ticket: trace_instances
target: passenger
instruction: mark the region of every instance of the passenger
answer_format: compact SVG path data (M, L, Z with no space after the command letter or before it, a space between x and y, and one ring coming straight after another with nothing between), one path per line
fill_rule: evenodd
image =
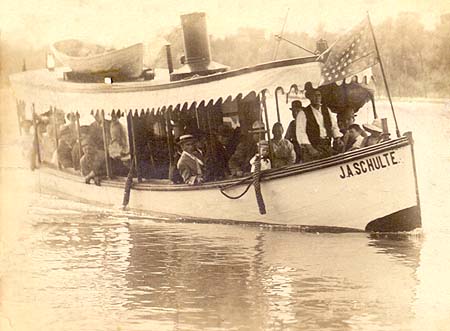
M342 146L339 152L344 152L351 139L349 134L348 129L350 125L354 124L355 118L353 110L349 108L337 114L337 123L340 131L343 135L342 139L341 137L342 142Z
M252 126L252 130L248 130L250 135L242 136L241 140L237 146L235 151L231 157L228 163L229 168L232 176L241 176L245 173L250 172L251 168L249 163L253 156L258 152L257 145L256 145L266 133L263 123L259 121L255 121Z
M196 140L193 135L188 134L180 137L179 139L179 143L183 151L178 161L177 166L180 174L183 179L184 183L191 185L199 184L204 182L203 176L204 172L204 162L194 155L196 150Z
M230 171L228 166L228 162L231 157L233 153L235 148L233 146L234 142L232 140L233 134L233 130L228 126L224 125L220 125L217 130L217 136L213 136L212 140L213 149L212 147L214 163L212 164L206 164L207 170L211 165L213 169L209 170L210 176L212 180L219 180L224 178L230 175Z
M72 152L74 143L73 137L69 127L67 126L63 126L59 133L59 136L57 152L57 156L59 164L64 168L72 168L73 166Z
M310 100L311 104L298 113L296 127L296 133L297 139L302 148L302 161L306 162L323 158L328 157L336 153L331 146L332 139L336 140L335 146L342 148L342 143L341 139L342 135L337 125L336 120L329 109L321 106L321 93L316 89L311 89L306 92L306 97Z
M26 163L30 165L30 169L33 170L36 168L36 152L34 136L33 132L31 132L31 128L33 124L31 120L24 120L21 122L22 134L21 139L22 151L22 155Z
M82 149L81 147L81 156L80 153L80 148L78 144L78 138L72 148L72 158L73 168L76 170L80 170L80 160L83 154ZM84 125L80 127L80 141L82 142L85 140L89 140L89 126Z
M62 125L61 125L59 130L62 132L63 130L66 134L70 135L70 139L68 139L69 137L66 138L71 145L73 146L75 143L77 139L77 133L76 116L72 113L68 113L66 117L69 122L69 123ZM58 134L61 136L61 133Z
M94 180L94 183L99 186L101 177L103 177L106 173L106 168L104 151L100 150L96 150L94 145L91 143L91 139L86 139L82 142L82 146L84 155L81 157L80 162L81 173L84 177L86 184L90 184L91 180Z
M296 156L296 160L295 161L296 163L300 162L301 158L301 150L300 145L297 140L296 133L296 119L299 112L303 109L301 101L297 100L295 100L291 103L291 107L290 109L292 113L293 118L294 118L290 123L288 127L285 135L285 139L289 140L293 145Z
M348 128L347 132L348 136L348 140L344 146L344 152L350 151L361 148L364 140L364 138L362 135L362 131L361 127L357 124L351 124Z
M95 121L90 124L89 129L89 135L91 143L97 150L104 150L103 132L102 123L101 125L102 120L100 115L98 113L94 115L93 114ZM109 131L108 126L106 132L109 133ZM107 123L105 120L105 125L107 125Z
M282 138L283 131L283 127L281 123L278 122L273 125L272 131L273 135L273 139L271 140L273 168L278 168L286 165L290 165L295 163L296 159L296 154L294 149L294 145L288 140Z
M226 125L223 124L218 127L217 132L217 147L222 155L224 159L224 161L227 165L229 159L230 159L235 150L236 145L235 144L232 138L234 134L233 129Z
M368 132L371 134L365 138L364 139L363 143L363 147L365 147L373 145L389 140L389 134L383 134L382 124L381 119L377 118L371 123L373 124L363 124L363 128Z
M122 124L117 120L111 122L110 128L110 132L111 140L108 146L108 150L111 161L111 168L114 175L122 176L126 176L129 172L129 168L128 164L130 157L126 134Z
M260 170L262 171L266 170L271 169L271 162L269 156L269 145L267 141L263 140L262 140L257 143L258 153L254 155L250 161L249 162L251 166L251 171L253 174L256 170L256 165L259 160L261 165Z

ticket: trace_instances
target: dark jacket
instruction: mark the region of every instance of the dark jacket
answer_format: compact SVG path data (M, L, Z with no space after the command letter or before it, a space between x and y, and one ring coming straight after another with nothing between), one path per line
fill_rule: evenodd
M319 125L316 120L312 110L311 105L310 105L303 110L305 114L306 118L306 133L310 142L314 146L320 143L321 138L320 137L320 130ZM324 125L327 133L327 137L332 138L332 127L331 120L328 108L322 106L321 111L324 121Z
M232 173L237 171L250 172L251 167L250 162L251 158L257 153L257 145L253 140L251 136L248 136L238 144L235 151L231 157L228 163L229 168Z

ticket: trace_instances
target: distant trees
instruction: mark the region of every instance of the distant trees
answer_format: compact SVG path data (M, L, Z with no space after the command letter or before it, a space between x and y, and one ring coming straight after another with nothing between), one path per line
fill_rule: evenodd
M420 17L417 13L405 12L394 18L390 18L374 27L380 50L386 69L388 81L392 95L404 97L450 97L450 14L444 14L433 30L426 30L420 21ZM237 33L221 38L211 36L211 48L213 59L220 63L228 65L233 69L252 65L264 62L272 61L276 42L275 36L261 29L253 28L240 28ZM32 51L23 45L15 48L11 45L2 43L1 62L2 67L1 80L6 81L9 74L22 68L22 59L25 58L28 68L44 67L46 49ZM283 37L299 44L308 49L315 50L317 40L321 38L327 39L330 46L338 35L326 31L321 25L317 30L310 33L300 32L294 32L285 33ZM179 59L183 54L183 40L181 27L170 31L165 37L171 44L175 69L181 65ZM308 55L308 53L281 40L276 59L290 58ZM153 67L166 67L166 56L163 48L153 63ZM381 76L377 66L374 71L380 93L384 93Z

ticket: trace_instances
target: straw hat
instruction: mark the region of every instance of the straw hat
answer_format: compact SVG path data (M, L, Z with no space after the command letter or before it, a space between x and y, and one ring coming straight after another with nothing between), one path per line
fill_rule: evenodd
M195 140L195 137L191 134L187 134L180 136L178 139L178 144L182 145L183 144L189 141L191 141Z
M263 123L261 121L257 120L252 125L252 129L248 131L250 132L248 133L265 133L265 127Z
M268 141L266 140L260 140L257 144L258 147L268 147L269 145Z
M381 119L377 118L371 123L373 124L363 124L363 128L367 131L372 132L382 133L383 131Z

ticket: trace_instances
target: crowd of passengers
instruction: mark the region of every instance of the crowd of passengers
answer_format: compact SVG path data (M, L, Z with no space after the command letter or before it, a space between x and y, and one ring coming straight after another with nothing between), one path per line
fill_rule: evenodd
M290 109L293 117L283 138L284 128L279 121L273 125L270 143L265 139L266 135L264 124L260 121L255 121L247 134L224 124L220 125L213 135L197 130L187 130L175 139L176 147L173 163L176 167L170 177L172 182L193 185L247 175L253 172L321 159L337 154L376 144L389 139L389 134L383 132L381 121L376 118L372 124L364 124L363 129L355 122L354 113L352 109L339 113L336 119L329 109L321 104L321 91L312 89L304 93L310 104L304 108L299 100L292 101ZM39 137L42 144L52 144L53 131L58 128L58 146L52 156L54 163L59 162L61 167L79 169L84 177L86 183L93 182L100 186L100 179L106 175L105 146L108 150L112 173L117 176L125 176L129 173L131 164L126 131L117 117L113 116L110 121L105 121L107 144L104 143L102 122L99 114L95 115L92 124L80 127L81 151L77 142L78 136L75 115L67 114L67 124L63 117L62 124L47 122L46 134ZM22 127L28 132L31 121ZM52 120L58 121L57 117Z
M219 143L214 152L219 155L220 162L207 164L211 160L217 160L217 154L209 158L201 148L199 142L199 137L194 134L187 134L180 137L178 142L182 150L177 166L184 183L194 185L211 180L209 173L211 168L221 172L221 178L238 177L254 172L258 161L260 171L316 160L379 143L389 139L389 133L383 133L381 120L376 118L372 124L363 124L364 130L355 122L354 112L350 109L340 113L336 119L327 107L322 106L320 90L313 89L306 92L305 96L311 102L307 107L303 107L300 100L292 101L291 108L293 119L290 123L283 139L284 130L282 124L278 122L273 125L271 143L264 139L265 135L264 124L260 121L255 121L248 135L242 135L238 136L227 127L223 127L218 131Z

